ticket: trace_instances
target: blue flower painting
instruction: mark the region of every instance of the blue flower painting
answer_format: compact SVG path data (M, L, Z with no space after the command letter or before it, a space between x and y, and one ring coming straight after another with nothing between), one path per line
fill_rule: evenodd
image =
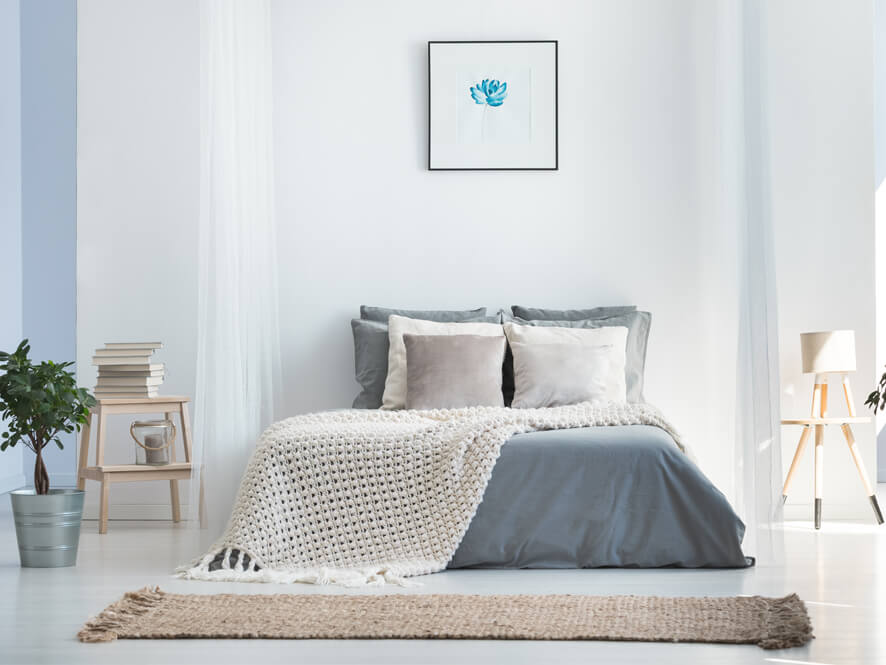
M479 105L485 105L493 107L498 107L502 105L507 97L507 83L492 79L485 79L480 83L470 87L470 93L475 103Z

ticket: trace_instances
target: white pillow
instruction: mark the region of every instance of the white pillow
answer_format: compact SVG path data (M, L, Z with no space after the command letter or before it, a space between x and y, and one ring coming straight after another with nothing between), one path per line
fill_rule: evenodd
M405 342L403 338L403 334L428 335L475 335L499 337L504 336L501 324L487 323L435 322L392 315L388 320L389 345L388 370L383 398L382 409L405 409L407 392L407 359Z
M625 361L628 329L624 327L612 327L589 329L557 327L537 327L506 323L504 327L512 351L514 362L515 392L512 404L513 408L535 408L564 405L593 400L626 401Z

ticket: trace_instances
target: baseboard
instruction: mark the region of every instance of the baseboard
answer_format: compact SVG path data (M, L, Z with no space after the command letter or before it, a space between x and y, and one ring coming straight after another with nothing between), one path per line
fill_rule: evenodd
M167 504L116 504L110 503L108 511L108 520L171 520L171 505ZM99 508L97 504L87 504L84 508L83 519L94 520L98 519ZM187 518L189 514L188 506L183 504L180 509L183 519Z
M23 474L20 473L16 474L11 474L0 478L0 493L5 493L25 486L25 478Z

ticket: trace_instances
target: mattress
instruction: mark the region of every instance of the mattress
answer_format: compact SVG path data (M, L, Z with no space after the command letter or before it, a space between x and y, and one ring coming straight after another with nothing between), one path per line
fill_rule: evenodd
M667 433L656 427L634 425L531 432L512 437L503 447L478 510L448 567L517 568L665 567L701 567L732 568L753 565L753 560L745 557L740 547L745 527L722 493L678 447Z

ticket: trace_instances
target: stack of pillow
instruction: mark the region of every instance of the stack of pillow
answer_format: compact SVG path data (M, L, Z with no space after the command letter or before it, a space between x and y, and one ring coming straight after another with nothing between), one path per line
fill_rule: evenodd
M607 307L579 310L552 310L512 306L512 312L487 317L485 308L459 311L420 311L361 306L361 318L352 320L355 348L356 379L363 389L354 401L353 408L415 409L456 408L467 406L511 406L515 408L549 407L595 400L642 402L646 348L651 316L633 306Z

